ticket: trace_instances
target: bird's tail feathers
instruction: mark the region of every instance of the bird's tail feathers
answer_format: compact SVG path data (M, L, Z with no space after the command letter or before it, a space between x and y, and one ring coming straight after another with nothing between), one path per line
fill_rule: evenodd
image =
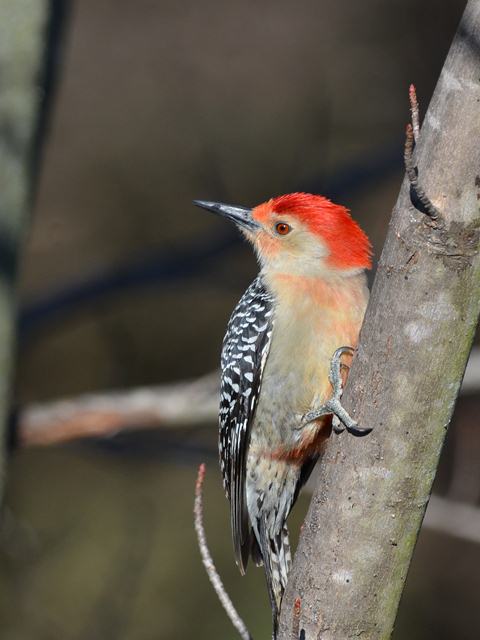
M276 638L278 626L278 621L281 603L286 586L292 561L290 545L287 526L284 524L279 534L273 536L267 535L264 523L260 523L259 531L260 535L260 549L265 569L266 580L271 604L274 630L273 637Z

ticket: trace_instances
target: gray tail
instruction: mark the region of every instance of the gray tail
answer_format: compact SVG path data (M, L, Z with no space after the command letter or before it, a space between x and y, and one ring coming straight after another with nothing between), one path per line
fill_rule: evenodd
M265 572L270 601L272 610L273 626L273 639L277 637L278 621L282 599L285 590L292 561L288 531L286 524L284 524L279 534L272 537L266 533L263 522L260 527L260 546Z

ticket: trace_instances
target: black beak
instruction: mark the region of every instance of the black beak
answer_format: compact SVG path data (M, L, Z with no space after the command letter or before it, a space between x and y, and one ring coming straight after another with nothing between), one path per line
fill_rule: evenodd
M199 200L194 200L193 203L197 206L229 219L236 223L239 226L250 230L254 230L260 228L260 226L252 217L252 210L244 207L230 205L214 202Z

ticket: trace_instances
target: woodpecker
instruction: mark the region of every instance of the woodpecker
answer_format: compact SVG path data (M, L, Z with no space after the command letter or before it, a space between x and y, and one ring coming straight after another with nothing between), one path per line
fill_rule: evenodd
M236 561L241 573L245 573L249 555L257 565L263 564L272 608L274 631L276 637L279 611L291 563L291 554L286 521L301 488L308 478L333 427L338 432L345 428L355 435L364 435L369 429L361 429L342 407L340 401L347 363L356 345L369 295L365 271L371 267L371 248L368 238L346 209L319 195L295 193L273 198L251 209L212 202L194 200L196 205L225 217L234 222L253 246L258 257L260 272L241 298L230 319L222 347L219 451L224 487L231 506L231 524Z

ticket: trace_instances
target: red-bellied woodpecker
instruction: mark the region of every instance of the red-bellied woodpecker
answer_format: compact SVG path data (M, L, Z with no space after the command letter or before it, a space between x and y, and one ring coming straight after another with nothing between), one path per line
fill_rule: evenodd
M340 405L342 386L341 357L356 345L368 298L365 270L371 267L369 240L345 208L317 195L296 193L275 198L252 209L196 200L197 205L226 217L235 222L255 248L260 264L260 273L243 295L231 317L223 343L219 441L220 461L225 490L231 504L231 521L236 561L243 575L250 554L256 563L264 565L273 614L275 636L279 610L291 562L290 548L286 520L301 488L308 478L333 425L336 431L342 431L341 424L357 436L365 434Z

